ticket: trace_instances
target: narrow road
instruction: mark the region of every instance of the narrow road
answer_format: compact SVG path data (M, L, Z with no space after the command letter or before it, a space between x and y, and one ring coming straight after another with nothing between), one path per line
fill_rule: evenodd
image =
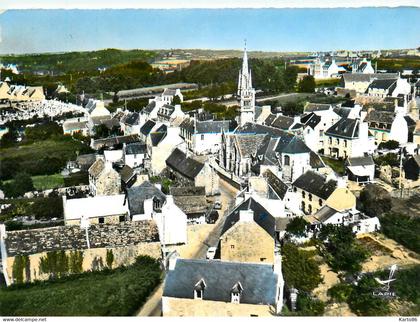
M219 212L220 216L209 234L201 244L193 256L194 259L205 259L208 248L212 246L217 246L217 244L227 216L234 205L234 202L237 190L229 185L228 183L221 179L218 181L220 182L219 186L221 194L220 196L222 208ZM148 299L138 312L136 316L161 316L161 300L163 292L163 281L148 298Z

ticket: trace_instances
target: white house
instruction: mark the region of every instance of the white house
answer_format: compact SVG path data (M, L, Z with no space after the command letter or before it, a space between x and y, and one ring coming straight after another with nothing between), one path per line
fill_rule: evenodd
M67 199L63 195L63 201L64 221L66 225L79 225L82 218L88 219L91 224L114 224L128 220L128 206L125 200L125 194L118 194L116 195L109 195L84 198Z
M361 157L351 157L347 159L345 164L347 173L349 180L357 182L366 183L374 181L375 171L375 164L373 160L372 156L363 156Z
M90 117L94 117L111 116L111 114L107 108L106 110L106 108L103 101L93 99L89 99L89 100L85 108L89 114Z
M334 58L330 61L324 61L323 59L317 58L309 67L309 75L311 75L316 79L323 79L327 78L336 77L338 76L340 72L345 71L345 69L341 67L341 68L337 65Z
M145 143L141 142L136 142L132 143L124 144L123 150L124 163L133 169L142 166L144 166L144 162L147 156L147 147Z
M352 73L372 74L376 72L375 71L371 63L371 61L369 61L365 58L361 59L363 60L356 60L356 61L352 63Z

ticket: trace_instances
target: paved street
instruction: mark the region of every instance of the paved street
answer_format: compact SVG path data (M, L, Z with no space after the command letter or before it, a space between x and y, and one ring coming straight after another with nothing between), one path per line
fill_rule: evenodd
M181 258L201 259L205 259L208 248L212 246L216 246L227 215L234 204L234 200L237 190L224 181L220 179L220 187L222 208L219 212L219 218L214 225L207 224L199 225L193 225L188 227L188 244L186 245L175 247ZM137 314L139 316L161 316L161 300L163 289L163 283L161 283L149 298Z

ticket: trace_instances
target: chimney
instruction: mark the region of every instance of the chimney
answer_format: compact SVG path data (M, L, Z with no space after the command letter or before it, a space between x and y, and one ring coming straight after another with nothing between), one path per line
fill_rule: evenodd
M239 221L242 222L252 222L254 221L253 216L254 218L254 213L253 211L248 209L249 210L240 210L239 215Z
M158 183L155 183L154 186L161 191L162 189L162 185Z
M167 258L168 264L168 269L170 270L174 270L176 265L177 260L179 257L179 255L177 251L176 250L174 251L168 255L168 260Z

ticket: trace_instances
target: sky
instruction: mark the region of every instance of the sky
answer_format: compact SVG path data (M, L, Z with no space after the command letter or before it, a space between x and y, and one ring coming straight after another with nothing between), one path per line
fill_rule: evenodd
M414 48L420 46L420 7L411 7L384 8L284 9L210 9L132 10L7 10L0 15L0 53L7 54L93 50L107 48L134 49L168 49L175 48L196 49L242 49L243 39L247 39L248 49L266 51L331 51L343 49L358 50L366 49L370 50L402 48ZM46 2L76 5L78 1L61 1L36 0L39 6ZM11 8L12 1L2 0L2 7L7 9ZM155 0L155 6L165 4L164 0ZM20 0L14 2L21 5L26 1ZM266 0L267 4L280 1ZM97 0L90 0L89 4L95 4ZM198 5L206 1L193 2ZM231 0L225 3L230 4L236 1ZM327 2L318 0L321 5ZM241 1L242 5L251 2ZM356 6L359 1L352 1Z

